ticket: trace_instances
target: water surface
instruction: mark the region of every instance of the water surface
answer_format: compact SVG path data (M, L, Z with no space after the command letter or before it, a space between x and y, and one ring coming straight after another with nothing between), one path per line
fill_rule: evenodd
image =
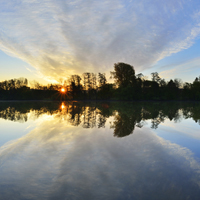
M0 102L0 199L82 199L111 199L115 200L128 199L153 199L180 200L187 199L200 199L200 117L200 103L154 103L150 102L136 103L103 102L99 103L61 102L26 102L6 103Z

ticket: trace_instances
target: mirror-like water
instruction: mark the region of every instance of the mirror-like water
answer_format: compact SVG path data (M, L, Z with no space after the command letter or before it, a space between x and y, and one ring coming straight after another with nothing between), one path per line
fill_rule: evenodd
M108 103L52 102L0 102L0 199L57 199L84 199L90 200L107 199L119 200L124 199L150 200L163 199L169 200L200 199L200 103L162 103L154 102L132 103L106 102Z

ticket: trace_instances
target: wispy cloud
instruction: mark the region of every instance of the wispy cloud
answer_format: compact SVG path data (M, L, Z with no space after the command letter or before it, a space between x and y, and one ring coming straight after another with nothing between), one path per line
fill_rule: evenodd
M163 0L158 1L154 0L149 1L145 0L124 1L120 0L104 0L100 1L82 0L65 1L61 0L46 0L42 1L36 0L9 0L11 1L2 0L0 3L0 49L25 61L43 74L47 79L58 79L74 73L80 74L86 71L95 72L112 70L115 62L123 61L134 65L137 71L141 71L151 66L161 59L172 54L188 48L193 44L195 39L200 33L200 16L198 11L200 7L200 3L194 0L189 1L181 0L176 1L170 0L167 1Z
M172 79L180 77L184 77L184 81L192 80L194 80L196 76L197 77L198 77L200 73L199 62L200 64L200 57L195 58L191 59L190 60L178 63L174 63L166 66L163 66L164 71L161 72L160 75L168 79ZM192 81L188 81L190 82Z

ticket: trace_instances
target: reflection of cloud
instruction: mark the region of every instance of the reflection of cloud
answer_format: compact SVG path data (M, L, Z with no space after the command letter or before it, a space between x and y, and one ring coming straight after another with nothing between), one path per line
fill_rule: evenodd
M177 124L172 123L168 120L165 120L165 124L164 122L159 128L166 133L167 133L168 136L173 135L175 136L173 137L177 137L178 134L180 139L181 135L182 137L186 137L191 140L192 139L198 142L199 139L200 141L199 128L199 124L195 123L194 122L192 119L189 119L185 120L180 122L182 123L175 123ZM184 122L184 126L182 125ZM189 143L189 142L190 141L186 142Z
M166 199L185 199L189 194L192 200L195 195L200 195L198 186L200 175L200 166L189 150L168 142L149 132L148 128L138 129L131 136L120 139L113 138L112 129L83 129L80 127L70 127L63 121L56 117L42 122L32 131L27 135L18 140L4 146L0 150L0 164L1 168L0 177L1 181L0 188L9 188L9 193L5 193L0 199L14 199L15 193L22 196L18 198L45 199L127 199L133 197L137 199L154 199L166 196Z
M81 73L87 71L95 72L100 70L101 71L111 70L114 62L122 61L127 62L137 67L138 71L150 66L159 60L173 53L178 52L191 46L200 32L199 23L200 16L198 12L200 3L194 0L188 1L167 1L163 0L159 1L153 1L140 0L127 2L122 0L101 1L79 0L74 1L52 0L42 2L37 0L31 1L22 0L18 1L13 0L9 1L2 0L0 4L0 48L9 53L24 60L41 72L48 78L58 78L61 76L65 77L71 73Z

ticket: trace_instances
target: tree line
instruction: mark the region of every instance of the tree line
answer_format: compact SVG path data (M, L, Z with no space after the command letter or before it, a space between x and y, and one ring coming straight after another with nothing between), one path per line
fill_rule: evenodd
M25 78L13 79L0 82L0 99L3 100L200 100L200 77L196 77L193 83L184 83L179 79L167 81L161 78L157 72L151 73L151 80L147 80L142 73L136 74L133 66L121 62L114 64L114 71L111 72L111 76L114 80L113 84L107 82L106 75L105 73L100 73L96 74L87 72L81 76L77 75L73 75L61 84L50 84L43 86L36 81L32 87L28 86L28 80ZM61 88L64 88L64 92L60 92Z

